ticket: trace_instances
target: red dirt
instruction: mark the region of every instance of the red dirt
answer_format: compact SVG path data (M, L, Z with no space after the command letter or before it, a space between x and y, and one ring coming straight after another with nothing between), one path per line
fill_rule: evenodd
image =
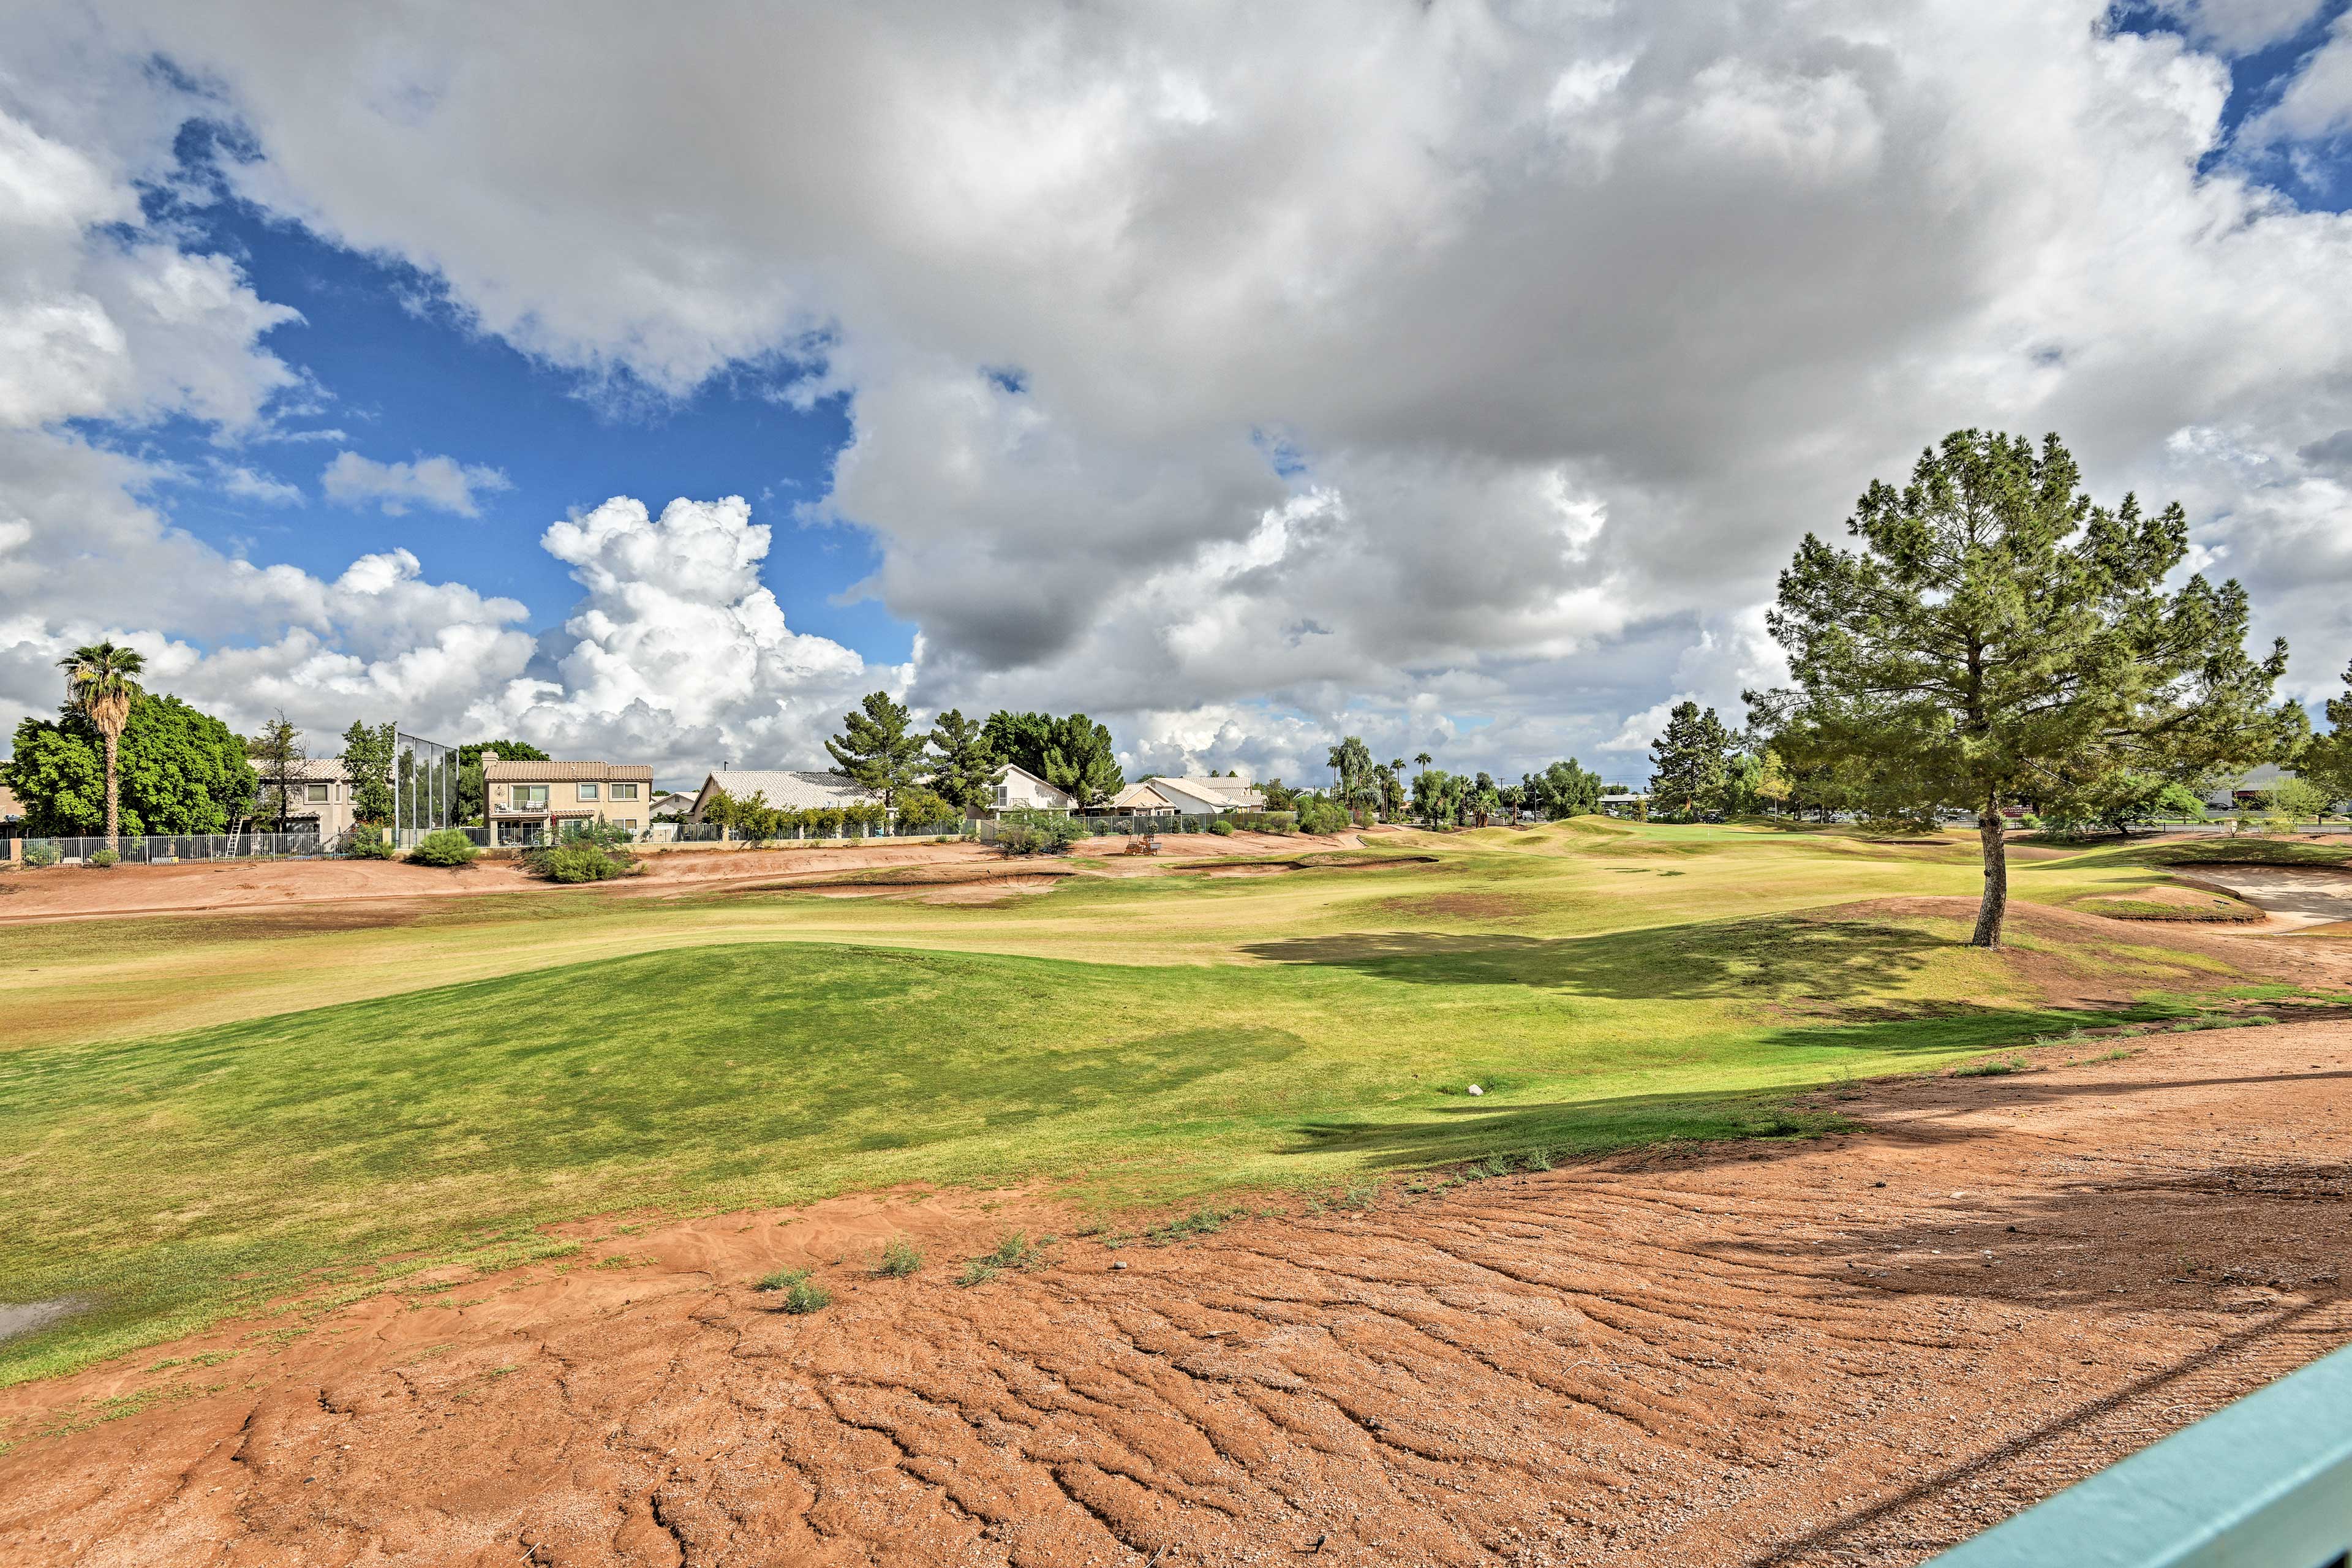
M2344 1121L2352 1025L2326 1022L2149 1037L2137 1055L2000 1077L1881 1081L1821 1102L1859 1128L1816 1142L1713 1146L1483 1182L1414 1199L1391 1184L1374 1210L1248 1219L1175 1247L1064 1242L1052 1267L960 1290L952 1275L1009 1225L1069 1226L1043 1205L877 1194L790 1214L698 1218L589 1244L620 1267L538 1266L331 1311L288 1342L265 1321L0 1396L0 1564L1197 1564L1319 1558L1349 1564L1641 1563L1812 1565L1913 1563L2352 1337L2352 1132ZM777 1265L812 1266L837 1300L818 1315L786 1317L748 1282ZM893 1230L915 1237L930 1264L911 1279L877 1279L866 1264ZM138 1414L47 1436L115 1396L153 1396ZM236 1352L215 1366L139 1369L209 1351Z

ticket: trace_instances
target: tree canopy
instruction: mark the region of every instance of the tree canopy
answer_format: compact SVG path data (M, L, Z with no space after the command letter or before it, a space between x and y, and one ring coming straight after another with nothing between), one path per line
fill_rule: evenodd
M999 710L991 714L982 730L992 752L999 761L1017 765L1073 795L1082 806L1092 805L1116 794L1126 784L1108 729L1080 712L1059 718L1042 713Z
M951 709L940 714L928 738L931 752L926 777L931 791L950 806L961 811L984 808L993 804L995 788L1004 781L1006 769L987 739L985 725Z
M2094 504L2062 442L1961 430L1921 455L1904 489L1874 480L1846 525L1861 547L1841 551L1809 534L1782 574L1767 626L1790 656L1792 686L1747 694L1755 721L1791 766L1829 765L1872 803L1975 810L1986 868L1974 944L2000 946L2007 898L2004 805L2084 791L2122 771L2181 781L2270 759L2301 733L2301 710L2271 702L2287 655L2283 641L2260 661L2246 654L2247 595L2234 580L2216 587L2196 574L2169 595L2161 584L2188 552L2186 515L2177 502L2150 517L2128 494L2114 510Z
M880 797L887 807L898 795L917 784L927 738L922 732L909 732L910 710L879 689L866 696L858 707L844 716L845 732L827 741L826 750L844 774Z
M1711 707L1702 710L1696 702L1686 700L1672 708L1664 731L1653 742L1651 794L1656 805L1676 816L1688 817L1704 809L1717 809L1726 783L1736 738Z
M377 827L391 823L395 803L390 780L395 758L396 726L389 722L373 727L356 720L344 734L343 768L351 793L352 812L354 822Z
M258 785L241 742L226 724L172 696L140 693L130 702L118 747L120 830L134 835L226 832L233 816L247 811ZM105 815L104 738L79 706L68 703L55 721L27 718L19 723L13 736L13 755L0 765L0 777L25 805L26 831L40 836L95 835L104 830Z
M1574 757L1549 764L1541 773L1522 776L1522 803L1553 821L1597 812L1603 784L1600 774L1582 768Z

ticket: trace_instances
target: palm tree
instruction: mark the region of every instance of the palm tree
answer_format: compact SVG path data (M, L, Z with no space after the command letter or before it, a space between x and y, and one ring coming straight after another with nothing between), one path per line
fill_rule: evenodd
M103 737L106 785L105 834L109 850L119 853L119 742L141 688L134 678L143 670L143 657L134 649L107 641L81 647L58 664L67 674L68 705L79 709Z
M1425 750L1417 753L1413 760L1417 767L1426 768L1433 762L1433 754Z

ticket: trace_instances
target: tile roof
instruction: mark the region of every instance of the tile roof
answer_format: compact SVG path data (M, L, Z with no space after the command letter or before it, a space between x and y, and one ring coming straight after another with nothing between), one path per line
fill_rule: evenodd
M743 800L755 794L762 795L768 806L785 809L804 809L877 801L881 797L835 771L726 770L707 775L704 792L715 785L735 799ZM698 793L698 805L704 796Z
M485 783L509 783L635 781L651 784L653 769L646 764L620 764L599 761L577 762L510 762L487 756L484 760Z

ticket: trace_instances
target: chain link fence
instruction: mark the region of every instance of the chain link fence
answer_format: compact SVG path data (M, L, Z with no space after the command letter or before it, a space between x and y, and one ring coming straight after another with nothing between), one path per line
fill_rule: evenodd
M162 864L223 859L318 858L341 852L341 840L322 838L317 831L283 833L248 832L217 835L121 836L116 846L122 863ZM31 866L84 863L110 846L104 836L25 837L17 852L22 863Z

